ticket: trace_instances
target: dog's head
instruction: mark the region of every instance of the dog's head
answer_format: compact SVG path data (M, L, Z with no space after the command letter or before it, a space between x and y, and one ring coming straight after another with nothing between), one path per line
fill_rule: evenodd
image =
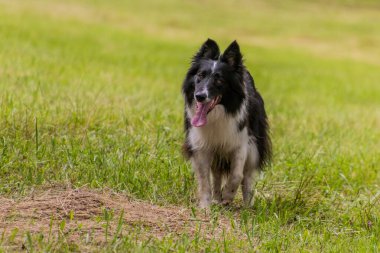
M190 68L188 72L184 83L183 92L185 95L186 101L189 106L195 106L195 112L192 116L191 121L192 125L198 127L204 126L207 122L207 115L218 105L222 105L227 112L231 112L236 111L236 107L239 107L241 102L244 97L243 84L243 75L244 69L239 46L237 42L233 41L221 55L216 41L208 39L201 47L194 57Z

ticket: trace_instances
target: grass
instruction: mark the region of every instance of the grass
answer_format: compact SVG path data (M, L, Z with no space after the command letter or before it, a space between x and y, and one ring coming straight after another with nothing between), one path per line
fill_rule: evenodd
M109 188L129 196L164 206L170 204L195 208L195 181L190 167L181 156L183 99L180 95L180 86L192 55L207 37L215 38L224 48L234 39L238 40L257 85L265 100L272 128L274 160L257 186L256 202L252 208L239 210L226 210L215 207L211 213L229 217L238 224L234 229L244 237L227 237L208 240L203 236L171 235L163 239L154 238L144 239L143 235L125 234L112 243L104 244L104 251L228 251L242 250L275 251L378 252L380 236L379 206L380 122L380 47L380 5L375 1L293 1L201 1L79 1L12 1L0 0L0 192L3 197L13 198L30 193L33 188L63 183L74 187ZM73 248L65 240L55 239L56 247L27 231L19 231L25 235L25 245L38 251L43 249L69 251L81 249L81 242ZM3 250L8 251L2 239ZM234 218L238 213L239 221Z

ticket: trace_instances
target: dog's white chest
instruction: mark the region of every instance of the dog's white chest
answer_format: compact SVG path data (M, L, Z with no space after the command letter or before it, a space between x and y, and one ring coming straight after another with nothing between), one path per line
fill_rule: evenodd
M207 149L212 150L217 149L221 149L227 152L231 151L235 149L241 145L243 141L248 139L246 128L241 131L238 128L238 123L235 117L232 117L225 114L224 110L221 106L214 109L208 116L208 122L205 126L198 128L192 127L189 132L189 140L191 144L194 149Z

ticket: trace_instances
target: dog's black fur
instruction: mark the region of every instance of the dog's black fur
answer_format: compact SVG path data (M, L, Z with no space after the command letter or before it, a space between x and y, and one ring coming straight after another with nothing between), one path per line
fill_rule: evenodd
M218 117L226 117L236 124L236 128L225 132L226 135L231 134L239 135L244 133L248 139L248 145L255 145L258 153L257 161L253 169L257 169L261 170L270 159L271 155L271 143L269 133L269 128L263 100L261 96L255 87L254 80L244 65L242 55L238 43L235 41L227 48L223 54L220 54L219 48L215 41L208 39L194 56L190 67L183 83L182 90L185 100L184 124L186 139L183 148L185 157L190 159L194 157L194 152L201 151L204 147L201 145L195 145L193 140L195 134L190 135L192 129L197 131L198 135L207 128L216 127L224 127L219 125L225 121L218 121ZM212 164L225 164L221 167L229 167L231 158L227 157L230 151L223 152L228 149L228 142L220 144L207 144L207 151L212 150ZM207 114L207 118L203 121L194 119L195 109L207 103L205 101L215 102L218 109L213 112L214 106ZM230 170L230 168L218 168L225 170ZM223 132L219 137L224 139ZM211 124L206 122L212 120ZM213 122L217 124L212 126Z

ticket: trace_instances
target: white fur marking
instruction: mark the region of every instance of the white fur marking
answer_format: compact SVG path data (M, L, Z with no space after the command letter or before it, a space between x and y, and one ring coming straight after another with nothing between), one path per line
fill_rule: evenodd
M212 73L214 73L216 67L217 61L214 61L213 64L212 69Z
M212 150L216 148L222 149L226 153L230 152L236 149L248 139L248 130L245 128L240 132L237 127L239 121L245 117L246 113L246 107L245 102L236 116L231 116L226 113L224 106L220 105L216 105L212 111L207 116L207 124L201 128L192 127L189 132L189 141L193 148L197 150L201 149ZM190 118L195 114L195 105L191 108L187 107L186 110Z

